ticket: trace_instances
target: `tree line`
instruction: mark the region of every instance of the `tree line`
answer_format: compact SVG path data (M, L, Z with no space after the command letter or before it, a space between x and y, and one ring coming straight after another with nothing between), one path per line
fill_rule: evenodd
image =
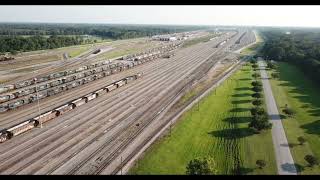
M24 37L20 36L0 36L0 52L2 53L9 52L12 54L16 54L19 50L20 52L31 51L47 49L50 49L62 47L75 45L82 44L87 41L80 37L52 36L48 37L42 36L37 35L37 36Z
M31 23L27 24L15 23L0 23L0 35L86 35L99 36L103 38L114 39L123 39L132 38L162 34L197 30L205 28L204 26L184 26L152 25L123 25L101 24L59 24Z
M302 30L294 30L289 33L279 30L273 30L271 31L264 31L263 33L266 38L266 42L261 52L264 57L270 60L281 61L285 61L296 65L307 75L312 79L318 83L320 83L320 36L320 31Z

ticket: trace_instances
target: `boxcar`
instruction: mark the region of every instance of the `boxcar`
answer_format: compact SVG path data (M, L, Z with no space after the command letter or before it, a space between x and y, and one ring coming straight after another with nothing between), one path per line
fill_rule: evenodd
M96 98L98 96L94 93L90 93L92 94L89 94L85 96L87 99L87 101L90 101Z
M121 80L119 81L115 83L114 83L117 87L118 88L126 84L126 81L125 80Z
M57 117L58 115L59 117L59 112L55 110L47 112L43 114L41 114L41 115L34 118L33 119L37 121L39 122L37 123L44 123Z
M86 97L80 98L71 102L77 107L82 105L86 103L87 103L87 98Z
M37 126L37 122L32 119L33 120L28 120L13 126L13 127L7 129L7 131L11 133L13 135L11 136L16 136L29 130Z
M73 104L67 104L65 105L64 105L60 107L55 109L55 110L59 112L59 115L61 115L73 109L74 107L75 109L75 105Z
M97 97L103 95L104 93L104 89L101 89L94 92L95 93Z
M108 92L109 92L117 88L118 87L114 84L112 84L110 85L105 88L107 91Z

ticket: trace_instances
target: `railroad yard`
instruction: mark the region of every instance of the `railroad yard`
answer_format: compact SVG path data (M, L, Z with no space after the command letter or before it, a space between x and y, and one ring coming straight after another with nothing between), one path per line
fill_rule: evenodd
M133 162L135 157L151 140L159 132L171 122L171 117L181 112L184 106L192 102L192 98L185 101L178 108L174 106L195 85L207 80L208 76L212 77L210 87L242 65L242 61L236 51L256 41L255 33L251 30L239 28L235 30L224 31L208 41L200 42L186 47L182 46L190 39L164 42L160 41L153 41L148 38L107 42L82 50L83 52L74 57L55 61L53 60L43 66L37 66L35 74L32 63L31 70L7 80L0 88L0 174L118 174L123 172L121 168ZM212 35L205 31L194 31L191 40ZM60 57L63 51L59 51Z

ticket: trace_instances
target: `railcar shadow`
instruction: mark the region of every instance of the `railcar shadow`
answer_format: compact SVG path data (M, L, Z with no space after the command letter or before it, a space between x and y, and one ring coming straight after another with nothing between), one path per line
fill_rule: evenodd
M223 121L231 123L246 123L251 122L252 118L250 117L229 117L231 118L227 118L223 119Z
M244 138L255 134L255 133L252 129L248 128L239 128L235 129L227 129L215 131L208 132L208 134L214 137L216 137L228 139L235 139Z

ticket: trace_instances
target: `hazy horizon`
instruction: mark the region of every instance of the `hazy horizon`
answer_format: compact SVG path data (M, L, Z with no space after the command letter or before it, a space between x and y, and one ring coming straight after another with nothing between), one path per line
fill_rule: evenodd
M258 5L250 6L216 6L210 5L206 6L194 5L176 5L172 6L166 5L150 6L152 5L136 6L129 6L109 5L103 6L81 5L60 6L54 5L38 5L36 6L17 5L13 6L0 6L0 23L59 23L82 24L113 24L144 25L194 25L225 26L254 26L277 27L304 27L315 28L320 27L320 22L313 19L320 16L320 6L257 6Z

